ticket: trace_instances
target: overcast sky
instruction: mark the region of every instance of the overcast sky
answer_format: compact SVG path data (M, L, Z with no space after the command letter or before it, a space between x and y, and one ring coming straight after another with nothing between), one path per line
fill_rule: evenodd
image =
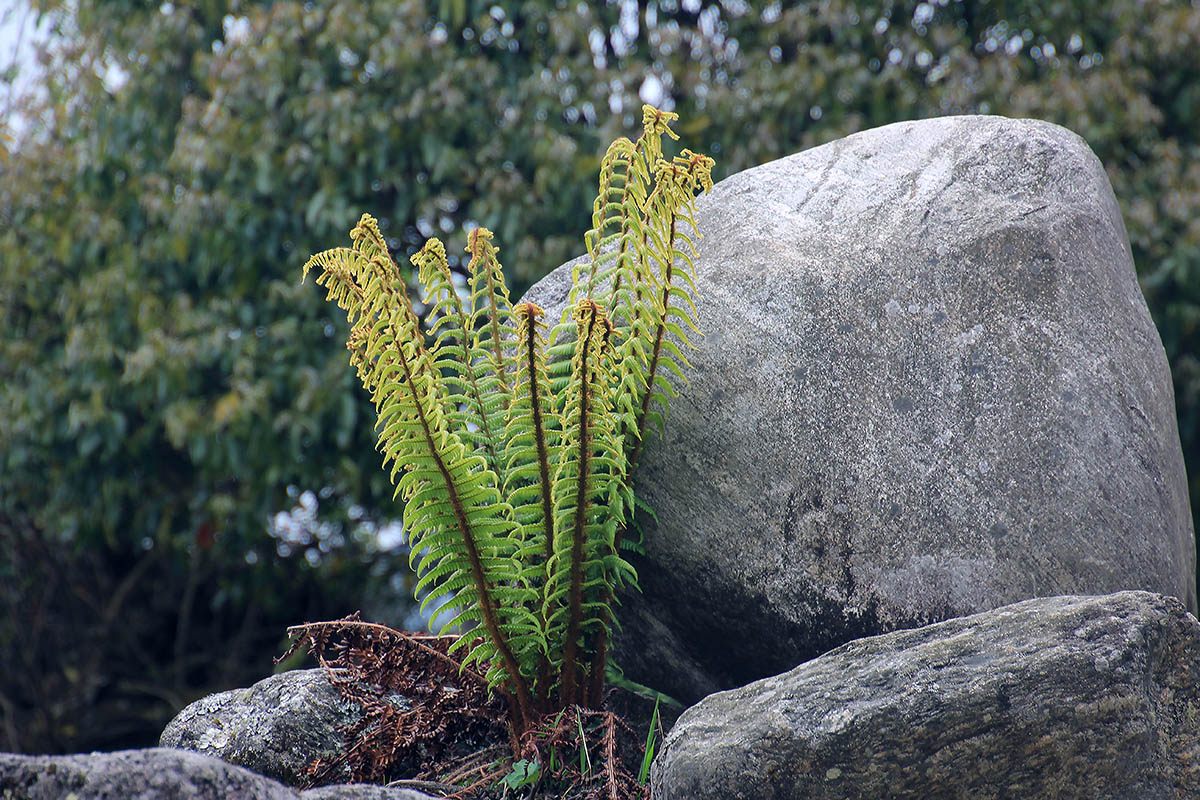
M27 88L36 76L35 48L34 42L48 34L48 25L37 26L37 15L31 8L28 0L0 0L0 75L16 64L19 70L19 76L15 84L0 83L0 114L7 117L11 97ZM20 127L18 121L5 119L15 127Z

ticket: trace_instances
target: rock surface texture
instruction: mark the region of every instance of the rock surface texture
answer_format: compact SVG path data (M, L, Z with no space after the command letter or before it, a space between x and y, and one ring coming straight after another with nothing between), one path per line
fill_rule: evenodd
M664 439L651 438L641 459L635 488L658 516L644 521L646 558L637 563L645 596L626 598L616 653L628 676L687 701L784 670L854 638L983 611L1031 597L1141 589L1176 596L1195 611L1195 548L1168 364L1137 284L1124 225L1103 167L1079 136L1049 123L993 117L952 117L889 125L730 176L699 202L698 319L705 334L692 354L691 380L672 404ZM526 294L554 314L562 309L571 275L566 264Z
M1102 597L1060 597L1031 600L969 617L856 641L781 675L709 697L686 712L668 735L652 774L655 800L830 798L1101 798L1133 800L1200 797L1200 625L1176 599L1142 592L1124 592Z
M305 768L317 757L335 757L343 751L343 737L339 727L354 724L361 716L360 707L343 699L319 669L289 671L269 677L245 689L237 689L208 696L187 706L168 724L160 738L161 746L192 750L243 766L291 786L303 785Z
M297 792L249 770L206 755L163 748L63 756L26 756L0 753L0 800L282 800L432 800L429 795L408 790L352 785L337 787L338 794L323 793L335 788Z
M309 789L299 793L300 800L436 800L436 796L430 795L414 790L368 784L338 784Z

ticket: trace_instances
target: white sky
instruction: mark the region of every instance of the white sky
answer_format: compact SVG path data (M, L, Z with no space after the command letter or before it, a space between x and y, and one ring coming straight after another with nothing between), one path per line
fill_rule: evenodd
M0 83L0 123L6 123L19 130L22 126L18 120L8 119L11 98L28 88L36 78L35 42L46 37L49 32L48 24L37 25L37 15L27 0L0 0L0 74L16 64L20 75L14 84Z

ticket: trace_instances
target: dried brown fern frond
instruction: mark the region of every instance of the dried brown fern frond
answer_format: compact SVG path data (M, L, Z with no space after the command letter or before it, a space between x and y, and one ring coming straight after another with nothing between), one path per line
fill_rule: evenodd
M363 708L360 720L342 731L346 748L336 759L317 759L308 770L309 786L344 780L347 773L353 782L381 783L391 779L430 776L445 765L498 742L510 753L508 709L502 697L488 693L485 677L467 667L449 649L458 637L407 633L361 620L357 613L340 620L289 627L292 645L281 661L303 646L315 657L343 698ZM398 767L409 774L396 774Z
M639 784L628 765L638 765L643 754L639 736L613 711L586 710L577 706L541 717L513 742L505 699L488 692L486 676L463 664L459 649L451 648L457 637L407 633L364 621L356 613L340 620L289 627L291 646L278 662L307 647L342 697L363 709L360 719L343 729L344 750L337 758L317 758L308 769L309 786L348 781L404 786L459 800L500 797L515 754L541 771L534 797L570 800L630 800L648 797L648 789Z

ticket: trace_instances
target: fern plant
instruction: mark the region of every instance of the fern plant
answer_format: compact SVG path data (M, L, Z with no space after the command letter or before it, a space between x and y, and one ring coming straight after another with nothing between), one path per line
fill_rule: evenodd
M696 193L710 189L713 160L687 150L669 160L663 155L662 137L678 138L669 126L678 116L645 105L642 132L636 142L621 137L609 147L602 161L585 262L576 269L566 312L552 328L537 304L510 302L491 232L480 227L469 232L466 292L455 287L442 242L432 238L411 259L423 289L424 326L408 297L403 274L391 257L375 219L365 214L351 233L351 246L319 252L303 268L319 270L318 282L348 315L350 359L377 410L378 447L404 506L403 518L424 607L451 600L456 613L443 628L475 628L454 644L509 701L513 731L518 737L549 713L573 706L593 708L601 701L617 591L637 584L636 572L622 555L634 505L631 477L649 430L663 425L673 377L682 380L690 334L698 333L692 299Z

